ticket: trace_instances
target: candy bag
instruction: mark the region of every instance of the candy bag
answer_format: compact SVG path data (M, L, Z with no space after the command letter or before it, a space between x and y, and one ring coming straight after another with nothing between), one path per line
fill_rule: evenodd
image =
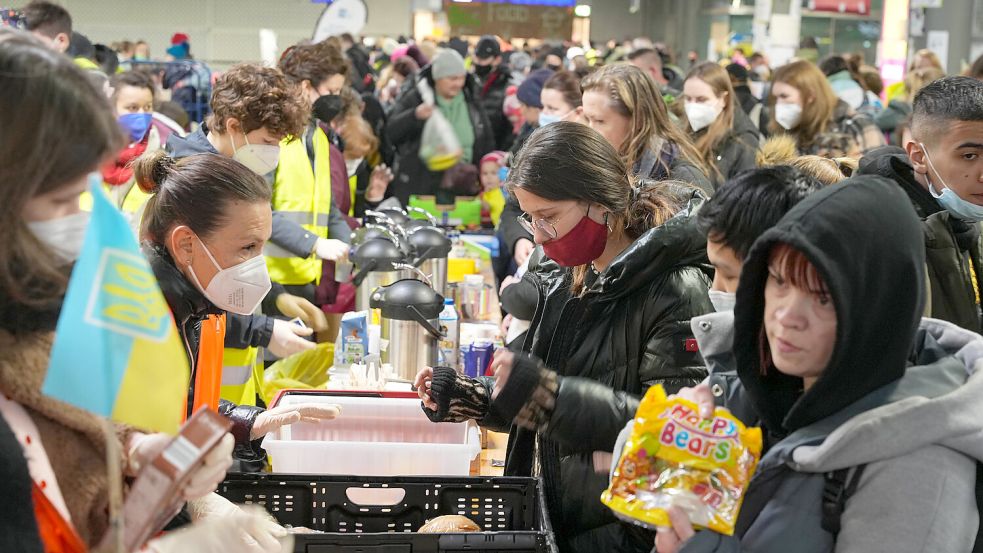
M601 499L619 518L650 528L671 526L667 511L668 507L675 506L686 512L694 526L708 528L722 534L732 535L744 493L760 458L762 446L762 436L759 428L748 429L724 408L716 408L713 420L701 420L696 403L677 397L667 398L663 386L657 385L649 389L639 406L632 430L610 482L609 488L603 492Z

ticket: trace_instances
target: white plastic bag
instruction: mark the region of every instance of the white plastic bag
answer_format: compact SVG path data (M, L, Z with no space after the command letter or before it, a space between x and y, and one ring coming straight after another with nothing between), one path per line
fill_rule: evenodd
M422 134L419 155L430 170L435 172L444 171L456 165L463 155L463 149L450 123L437 108L426 121Z

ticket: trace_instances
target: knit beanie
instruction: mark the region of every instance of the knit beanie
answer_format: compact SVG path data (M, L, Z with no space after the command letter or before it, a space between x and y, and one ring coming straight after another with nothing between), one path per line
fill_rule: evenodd
M528 106L541 109L543 106L540 98L543 87L546 81L553 75L553 71L549 69L540 69L531 73L522 83L518 88L517 97L519 101Z
M466 74L466 70L463 58L455 51L451 49L442 49L434 58L431 63L433 80L437 80L442 78L462 76Z

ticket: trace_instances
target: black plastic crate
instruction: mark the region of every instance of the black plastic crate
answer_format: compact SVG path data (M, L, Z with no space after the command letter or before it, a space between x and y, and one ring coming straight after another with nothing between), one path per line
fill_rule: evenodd
M295 553L449 553L469 551L523 553L555 553L557 549L545 508L540 480L533 478L501 477L383 477L273 474L231 474L217 492L235 503L261 505L284 525L307 527L325 534L300 534L296 536ZM427 521L439 515L464 515L481 526L484 532L467 534L419 534L415 532ZM390 496L383 500L379 494Z

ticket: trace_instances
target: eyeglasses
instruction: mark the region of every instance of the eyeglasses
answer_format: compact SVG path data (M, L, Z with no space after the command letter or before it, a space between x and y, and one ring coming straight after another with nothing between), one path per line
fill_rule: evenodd
M555 218L552 221L547 219L534 219L527 214L518 215L517 219L521 227L531 234L535 235L537 230L548 237L551 241L559 236L554 224L574 210L572 207L571 209ZM587 213L589 216L589 211L590 207L588 206Z

